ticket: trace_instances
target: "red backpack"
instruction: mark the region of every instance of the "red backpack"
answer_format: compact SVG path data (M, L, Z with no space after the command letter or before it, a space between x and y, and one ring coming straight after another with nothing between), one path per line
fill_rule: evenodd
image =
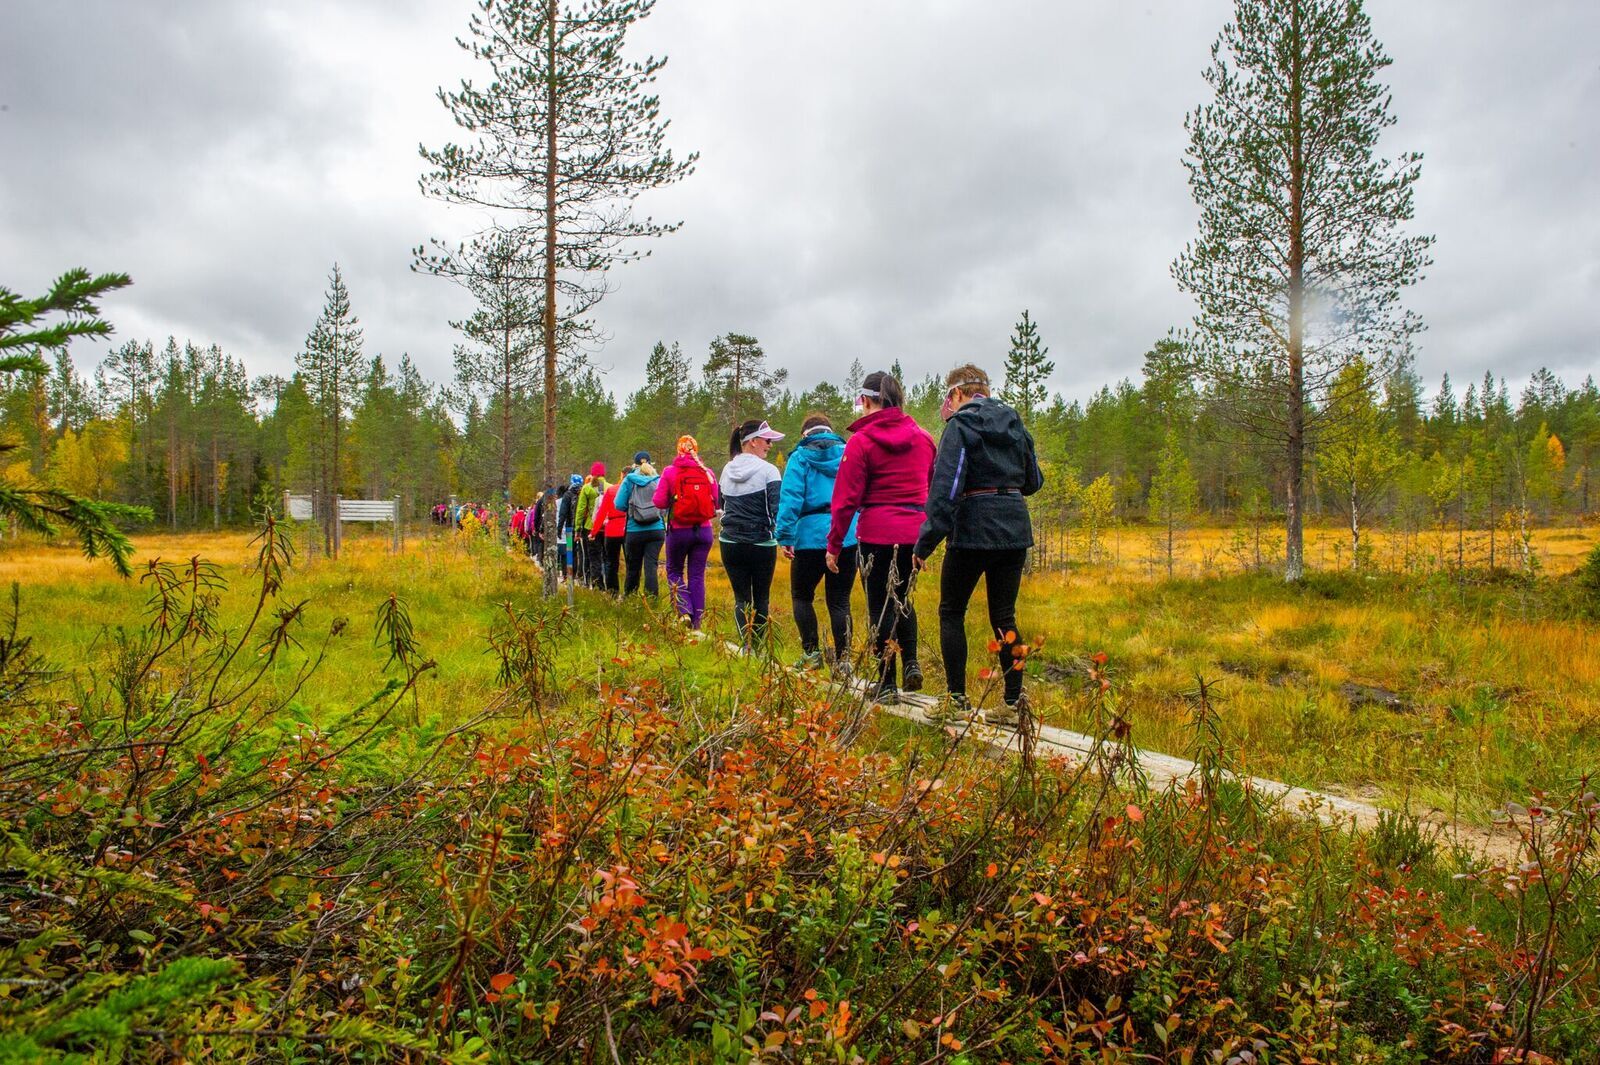
M716 512L712 476L702 464L680 469L677 486L677 493L671 509L671 516L674 523L681 526L697 526L712 521Z

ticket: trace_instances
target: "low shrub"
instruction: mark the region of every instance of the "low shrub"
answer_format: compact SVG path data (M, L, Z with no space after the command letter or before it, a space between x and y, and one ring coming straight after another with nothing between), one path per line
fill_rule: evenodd
M0 1060L883 1061L1480 1061L1528 1050L1572 1054L1597 1038L1594 795L1506 810L1525 842L1525 864L1465 871L1445 893L1407 865L1422 852L1402 821L1365 843L1276 813L1231 780L1203 684L1196 707L1202 771L1184 784L1148 793L1123 755L1128 735L1101 655L1088 668L1101 744L1086 762L994 762L965 736L859 730L863 708L846 690L803 687L781 673L729 696L650 675L661 656L622 643L613 663L629 680L578 692L559 653L569 622L544 608L508 609L490 636L502 679L480 715L445 728L410 698L431 664L398 599L379 605L375 638L394 655L365 703L324 722L258 691L266 672L293 668L302 688L354 627L342 621L313 641L299 628L303 605L281 601L289 552L270 526L261 543L257 619L240 633L221 630L211 609L221 576L203 563L147 570L152 615L142 632L111 637L91 670L56 677L15 627L0 645Z

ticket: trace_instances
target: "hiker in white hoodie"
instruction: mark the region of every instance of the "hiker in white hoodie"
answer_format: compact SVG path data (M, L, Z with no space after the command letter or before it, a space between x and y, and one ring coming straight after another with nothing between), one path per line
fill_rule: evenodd
M746 654L764 645L767 637L771 591L778 547L774 532L783 476L767 458L773 442L784 437L764 421L751 419L734 427L730 441L730 460L721 471L719 486L723 515L719 542L722 560L733 588L736 621L741 635L741 645Z

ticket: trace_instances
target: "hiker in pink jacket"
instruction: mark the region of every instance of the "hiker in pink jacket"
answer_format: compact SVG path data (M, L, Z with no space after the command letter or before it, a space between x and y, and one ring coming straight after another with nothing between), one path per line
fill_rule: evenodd
M653 503L668 519L666 538L666 562L668 583L673 591L678 612L695 632L700 630L705 607L705 574L713 540L712 522L720 505L717 478L699 457L696 438L686 434L678 438L676 459L663 470L654 492Z
M917 656L918 622L908 586L913 572L913 548L919 534L937 449L934 438L902 410L903 394L899 382L885 371L869 374L860 386L858 404L864 414L851 425L832 500L826 563L831 571L838 572L838 557L851 522L858 514L858 567L861 571L875 651L881 662L875 699L882 704L895 702L901 686L910 693L921 689L923 680ZM896 681L896 657L900 663L899 685Z

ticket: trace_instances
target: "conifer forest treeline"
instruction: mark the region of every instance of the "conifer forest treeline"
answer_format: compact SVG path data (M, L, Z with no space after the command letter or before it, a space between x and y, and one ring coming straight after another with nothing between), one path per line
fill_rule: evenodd
M241 357L195 340L126 340L82 370L61 350L49 375L13 374L4 383L0 428L13 443L12 469L88 497L148 507L164 528L208 528L244 525L284 491L321 491L368 498L399 498L414 521L447 496L525 504L552 478L542 459L540 379L530 372L507 389L479 373L465 346L457 351L455 380L430 382L407 354L395 359L365 350L352 297L335 267L323 313L310 329L292 376L252 375ZM1502 530L1501 564L1515 564L1517 537L1534 524L1580 520L1597 504L1589 483L1600 436L1600 391L1592 378L1570 383L1541 368L1518 393L1492 374L1461 384L1448 376L1428 387L1404 360L1380 376L1357 359L1328 390L1326 428L1312 443L1307 478L1310 517L1349 528ZM1104 385L1085 402L1050 393L1048 330L1024 311L1013 334L976 359L989 365L1030 424L1052 477L1037 505L1045 522L1133 522L1162 527L1272 520L1285 505L1281 449L1249 431L1251 404L1265 401L1244 388L1195 380L1181 341L1161 339L1145 354L1142 377ZM933 430L944 391L938 376L854 362L840 379L799 388L756 338L729 331L696 357L676 342L653 347L641 389L619 396L596 368L572 356L559 377L557 403L562 422L556 476L586 469L596 458L619 467L639 448L666 450L679 433L693 432L713 455L733 416L758 413L785 429L818 408L847 426L854 388L865 370L889 368L907 381L908 409ZM1481 535L1457 562L1488 564Z

